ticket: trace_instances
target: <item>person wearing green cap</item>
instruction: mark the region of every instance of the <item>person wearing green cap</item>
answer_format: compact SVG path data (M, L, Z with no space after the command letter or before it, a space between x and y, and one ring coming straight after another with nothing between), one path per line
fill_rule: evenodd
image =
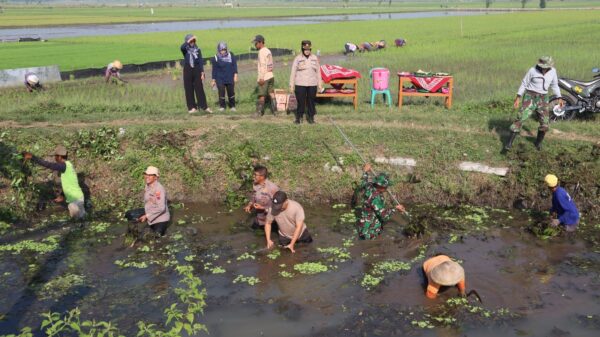
M25 152L23 155L24 160L30 160L35 163L46 168L59 172L61 183L62 193L54 199L55 202L60 203L66 201L71 218L82 219L86 214L84 204L84 194L79 184L78 177L73 165L68 159L68 154L67 150L64 146L60 145L55 148L54 155L55 163L49 162L35 156L29 152Z
M537 115L540 124L535 143L536 150L541 150L541 145L545 135L549 128L550 108L550 97L547 92L551 89L555 97L560 98L561 94L558 84L557 71L553 68L554 64L552 57L548 56L544 56L539 59L537 64L528 71L523 79L514 102L514 108L519 110L518 116L510 127L511 134L507 142L504 147L504 152L509 151L512 147L513 142L521 130L522 125L531 115ZM559 101L560 107L564 106L564 102L561 98ZM521 97L523 99L521 105Z
M385 200L384 196L386 191L390 184L387 174L381 173L377 175L370 181L369 173L372 173L371 165L367 163L364 167L364 171L360 187L365 193L358 210L358 218L357 231L360 239L374 239L381 234L384 225L396 211L405 212L404 206L399 204L393 208L385 208Z
M580 219L580 214L572 198L564 188L558 186L558 177L552 174L546 175L544 180L549 189L552 191L552 206L550 210L551 216L552 216L551 225L553 227L563 226L567 232L571 232L575 231Z

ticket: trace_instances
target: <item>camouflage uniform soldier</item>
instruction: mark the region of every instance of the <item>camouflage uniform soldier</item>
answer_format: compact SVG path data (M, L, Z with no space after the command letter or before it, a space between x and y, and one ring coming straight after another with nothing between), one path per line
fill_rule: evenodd
M374 177L372 183L369 179L369 174L372 170L370 164L366 164L364 170L362 181L360 186L364 191L364 196L361 207L358 214L359 218L357 227L357 231L360 239L374 239L381 233L384 223L388 221L394 212L398 210L405 213L405 207L399 204L394 208L386 209L384 195L390 183L387 174L381 173Z
M523 97L523 101L516 120L510 127L511 135L503 150L507 151L511 149L513 141L520 132L523 123L532 115L537 115L540 125L535 143L535 147L540 150L545 134L549 128L550 100L548 93L550 87L557 98L561 97L556 70L553 67L553 61L551 57L547 56L543 56L538 60L538 64L530 69L523 79L514 102L514 108L518 110L521 97ZM561 107L565 104L561 98L559 101Z

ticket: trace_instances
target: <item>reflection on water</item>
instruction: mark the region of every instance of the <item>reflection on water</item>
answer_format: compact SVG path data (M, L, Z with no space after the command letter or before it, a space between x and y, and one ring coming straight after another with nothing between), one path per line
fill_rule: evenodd
M280 256L270 257L264 250L264 236L251 230L241 219L248 218L241 212L226 212L204 204L174 211L175 219L167 237L145 248L129 249L122 246L123 224L115 224L108 235L115 238L107 241L100 235L95 237L84 234L68 245L73 249L63 251L63 256L56 257L55 276L68 271L85 275L87 291L61 298L57 302L37 300L24 309L18 300L26 287L26 275L30 261L26 255L4 256L0 265L0 275L10 270L13 275L1 280L5 284L0 293L0 306L7 317L0 325L0 333L15 332L18 326L39 324L38 313L50 310L64 310L77 304L88 317L112 320L130 334L135 332L135 323L140 320L162 322L162 309L174 300L173 289L177 286L178 278L171 268L150 263L160 259L166 247L184 247L176 254L180 263L187 256L204 283L209 296L202 322L207 324L211 336L387 336L407 334L421 336L499 336L514 335L545 336L562 331L573 336L597 336L600 288L598 254L591 254L582 242L560 239L550 242L537 240L520 229L528 220L526 214L489 211L487 222L458 233L439 231L418 239L407 239L401 232L407 220L398 216L388 224L382 237L372 241L347 240L354 237L353 224L339 222L340 216L349 209L306 208L308 226L313 234L314 243L298 248L295 254L282 250ZM482 308L493 311L504 307L521 318L496 321L494 317L475 322L459 315L456 328L417 328L409 315L439 315L438 304L456 295L456 289L446 289L436 301L427 300L423 294L423 278L420 272L419 248L425 245L427 257L441 252L460 260L466 271L467 290L476 289L483 299ZM370 272L374 263L385 260L414 261L410 270L386 274L382 283L369 292L359 284L366 273ZM313 275L302 275L294 270L293 265L307 261L321 262L329 267L329 271ZM334 247L347 249L352 258L343 262L333 260L316 249ZM148 268L118 268L114 260L138 259L149 263ZM239 275L256 277L261 281L254 286L231 282ZM447 220L459 215L446 210L443 215ZM243 253L250 253L255 259L239 259ZM294 274L292 278L282 277L281 270ZM216 266L223 268L225 273L210 272ZM431 217L439 211L430 210Z
M44 39L51 39L71 37L114 35L139 34L157 32L190 31L229 28L247 28L273 26L280 26L304 24L314 24L327 22L348 21L361 21L385 19L381 14L358 14L353 15L302 16L285 18L214 20L167 22L122 24L92 25L59 26L55 27L9 28L0 29L0 40L11 39L22 37L40 37ZM426 18L448 16L459 16L482 15L482 12L424 12L402 13L388 13L386 18L390 20L403 19Z

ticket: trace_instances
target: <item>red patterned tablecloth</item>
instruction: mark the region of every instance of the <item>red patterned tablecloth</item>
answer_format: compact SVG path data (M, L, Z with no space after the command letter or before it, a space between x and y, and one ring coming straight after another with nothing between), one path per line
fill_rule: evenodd
M322 79L325 83L329 83L331 80L336 79L357 78L361 78L361 74L356 70L344 68L340 66L324 64L322 65L320 70Z
M412 75L408 75L404 73L398 73L398 75L410 79L412 84L418 89L423 89L429 91L427 92L435 93L451 79L451 76L439 76L423 77L419 77Z

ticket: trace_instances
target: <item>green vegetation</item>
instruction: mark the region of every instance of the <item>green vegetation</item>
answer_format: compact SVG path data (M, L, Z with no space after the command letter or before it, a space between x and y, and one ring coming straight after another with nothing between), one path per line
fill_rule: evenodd
M238 275L233 281L234 284L239 283L246 283L251 286L253 286L260 282L260 279L256 278L258 277L250 276Z
M302 274L311 275L312 275L328 271L329 270L328 266L323 264L319 262L305 262L298 264L294 265L294 270Z
M39 255L48 253L56 250L59 246L59 241L60 237L57 235L52 235L44 238L38 241L30 240L25 240L12 244L6 244L0 245L0 252L12 252L12 254L20 254L24 252L39 254Z
M73 288L84 285L85 281L85 277L81 275L66 273L68 274L61 275L52 279L43 285L40 290L40 297L43 299L50 299L57 300L70 293L73 291Z

